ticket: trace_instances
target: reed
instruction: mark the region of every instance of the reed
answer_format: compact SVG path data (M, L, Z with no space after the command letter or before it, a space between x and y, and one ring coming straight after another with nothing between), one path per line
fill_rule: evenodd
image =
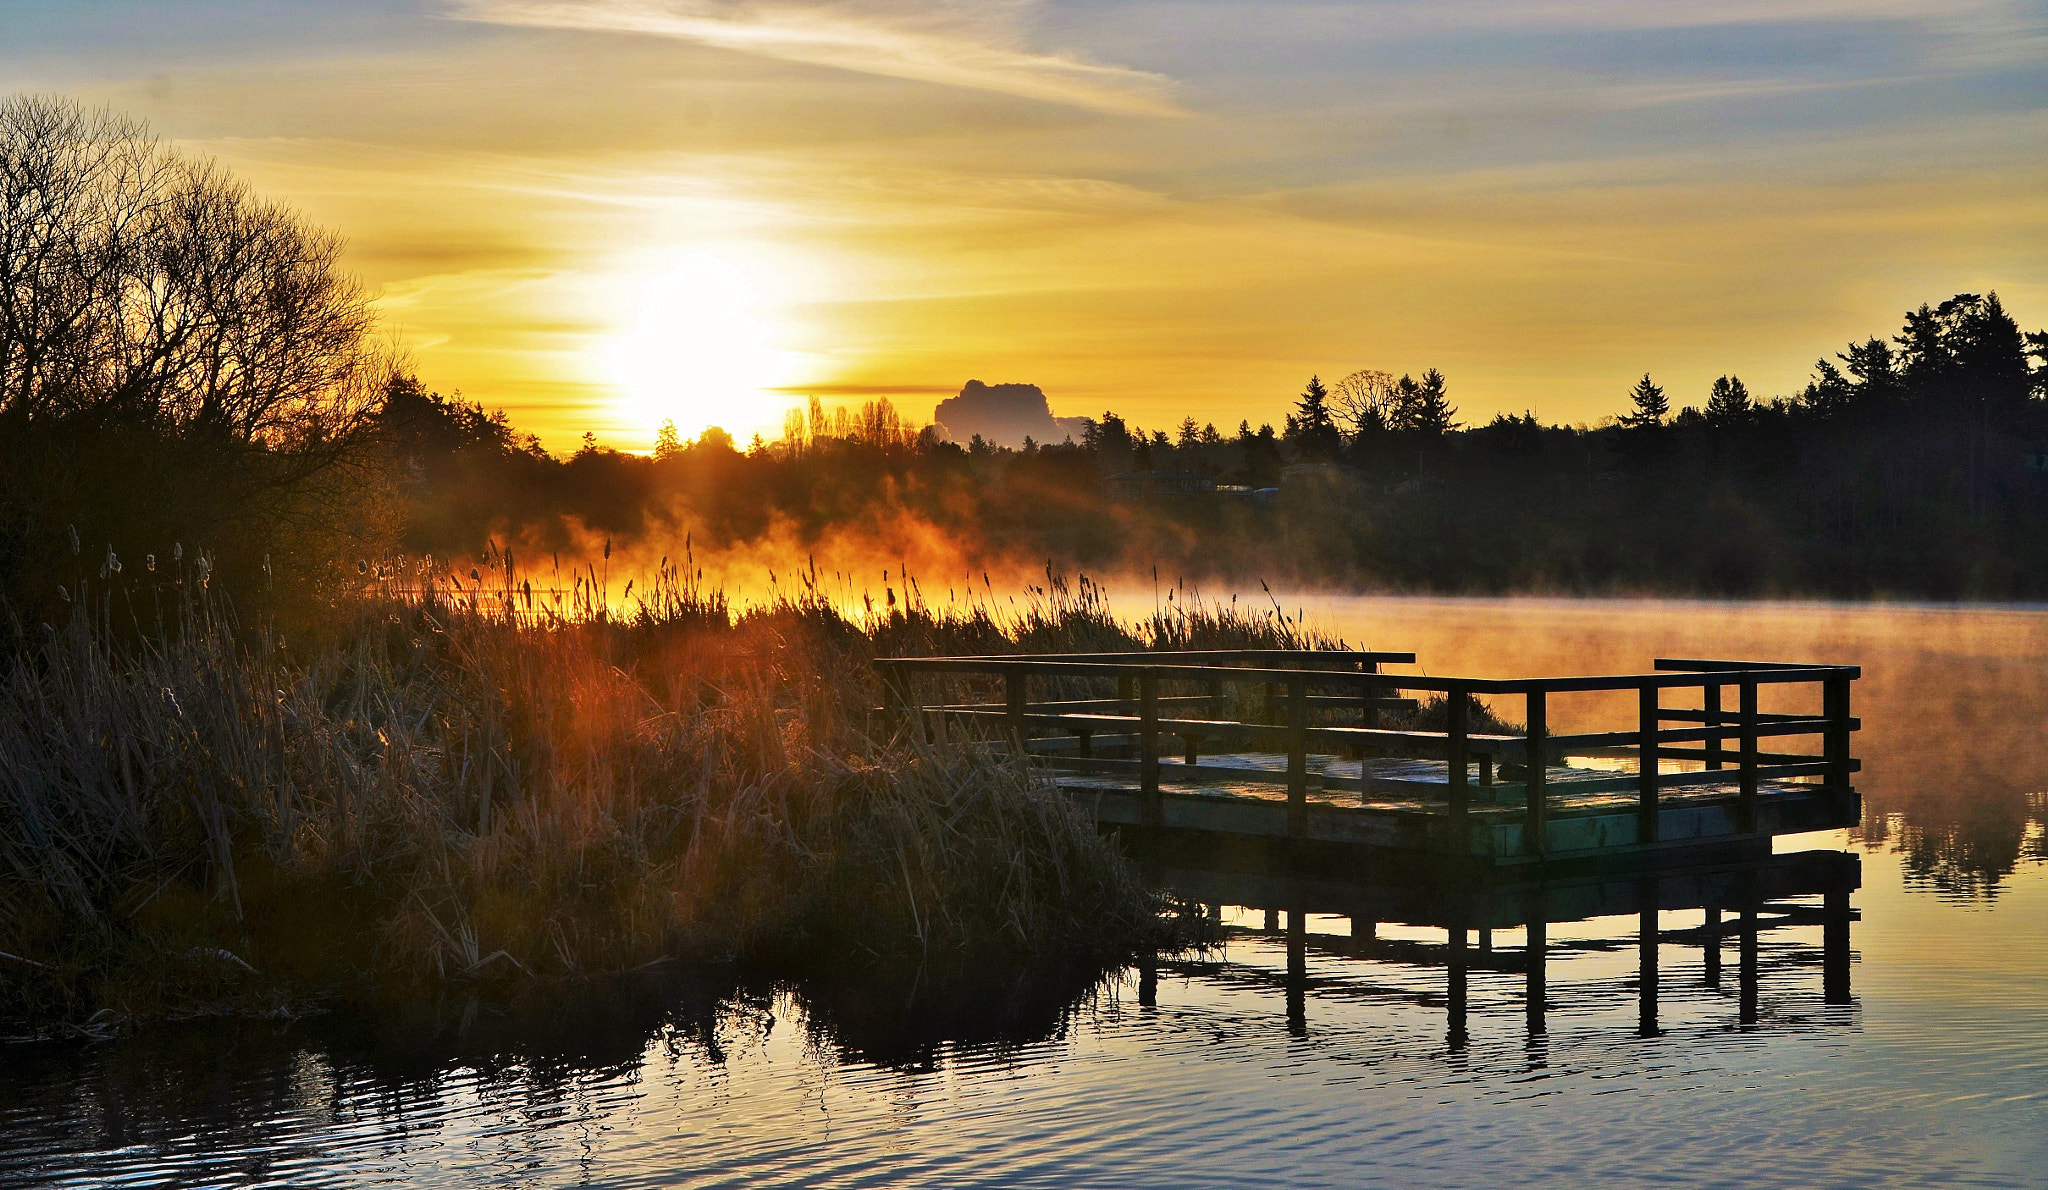
M80 595L65 626L16 626L0 689L0 1015L20 1029L107 1031L134 1020L217 1011L294 1011L327 995L407 996L440 982L571 978L679 958L735 960L786 971L884 969L931 984L1031 963L1112 963L1137 948L1182 946L1199 926L1140 886L1109 840L1015 762L975 745L918 743L871 716L881 698L867 661L878 652L1146 646L1143 630L1116 626L1095 589L1049 582L1011 616L986 605L933 610L907 597L865 620L839 612L814 585L737 609L684 564L663 566L634 600L613 605L594 571L559 599L536 593L507 558L491 558L494 573L389 561L366 590L291 649L272 627L243 628L198 582L186 581L150 631L115 631L112 601Z

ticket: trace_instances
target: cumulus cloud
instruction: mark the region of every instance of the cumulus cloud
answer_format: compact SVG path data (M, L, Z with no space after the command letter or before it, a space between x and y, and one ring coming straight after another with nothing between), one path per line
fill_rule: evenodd
M1022 6L988 0L647 0L457 0L457 17L505 25L666 37L770 58L1012 95L1115 114L1160 116L1178 114L1163 76L1120 66L1092 63L1070 53L1035 52L1026 47L1019 29Z

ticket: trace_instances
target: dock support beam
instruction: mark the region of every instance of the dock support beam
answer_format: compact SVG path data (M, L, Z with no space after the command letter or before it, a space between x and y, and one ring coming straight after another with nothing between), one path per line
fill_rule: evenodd
M1639 691L1638 766L1638 811L1637 842L1641 844L1658 842L1658 798L1660 770L1658 752L1658 736L1661 723L1660 690L1655 684L1646 682Z
M1758 684L1754 678L1745 677L1739 684L1739 730L1740 768L1738 812L1739 828L1742 833L1753 834L1758 830Z
M1305 1011L1307 980L1305 943L1306 939L1306 912L1298 902L1287 910L1286 946L1287 950L1287 1009L1288 1031L1294 1036L1306 1036L1307 1030Z
M1704 982L1707 987L1718 988L1721 982L1721 915L1719 907L1710 905L1705 908L1703 926L1706 936L1703 944L1704 972Z
M1163 827L1163 801L1160 788L1160 760L1157 693L1158 679L1149 673L1139 677L1141 814L1144 826L1150 829Z
M1546 784L1548 747L1547 708L1546 693L1540 690L1532 690L1527 694L1526 713L1526 754L1524 758L1526 801L1524 833L1524 849L1527 854L1541 857L1547 853L1547 826L1548 808Z
M1824 1002L1834 1004L1850 1003L1850 918L1849 889L1839 886L1829 889L1824 895L1823 958Z
M1657 879L1652 877L1642 880L1639 890L1639 988L1639 1035L1645 1037L1658 1036L1659 954L1659 888Z
M1025 716L1027 701L1026 683L1028 679L1027 672L1012 669L1004 672L1005 710L1005 728L1012 750L1021 757L1025 750Z
M1758 1019L1759 983L1758 954L1758 913L1753 891L1745 889L1739 920L1739 1019L1741 1024L1754 1024Z
M1455 687L1446 693L1448 718L1446 748L1449 810L1451 822L1451 840L1454 851L1462 857L1470 854L1469 815L1468 741L1470 696L1463 688Z
M1846 676L1830 676L1823 681L1823 715L1826 720L1824 739L1824 755L1827 767L1825 780L1828 787L1839 795L1847 792L1850 786L1850 679Z
M1468 1043L1467 1018L1468 962L1466 950L1466 927L1463 913L1455 914L1448 932L1448 960L1447 981L1448 1023L1447 1046L1452 1051L1462 1051Z
M1709 682L1703 689L1703 708L1706 727L1710 730L1719 728L1723 722L1721 715L1721 685ZM1705 768L1709 770L1721 770L1724 766L1724 738L1718 734L1712 734L1705 741Z
M1287 732L1287 828L1289 839L1305 839L1307 835L1307 698L1306 679L1298 675L1288 679Z

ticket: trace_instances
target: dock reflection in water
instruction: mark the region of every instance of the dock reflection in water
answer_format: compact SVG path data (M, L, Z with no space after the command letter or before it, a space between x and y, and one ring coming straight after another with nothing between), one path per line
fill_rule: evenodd
M1240 971L1235 977L1284 989L1289 1030L1307 1035L1309 992L1325 998L1373 997L1382 990L1352 974L1309 976L1308 956L1419 968L1442 968L1441 992L1434 996L1407 990L1398 995L1444 1008L1448 1049L1459 1051L1468 1045L1471 972L1522 976L1522 1015L1531 1053L1539 1053L1554 995L1600 995L1600 989L1551 988L1550 969L1556 959L1634 951L1637 1034L1658 1036L1663 950L1673 946L1699 949L1702 987L1717 994L1723 990L1723 947L1734 948L1736 973L1729 1023L1755 1025L1765 973L1758 942L1764 932L1793 926L1821 926L1819 955L1809 947L1775 955L1771 968L1804 979L1818 959L1824 1004L1851 1002L1850 894L1860 886L1861 863L1852 853L1809 851L1736 864L1430 892L1225 868L1193 868L1155 862L1146 869L1154 883L1210 906L1212 915L1259 923L1226 925L1226 937L1267 939L1285 946L1284 975ZM1609 930L1633 917L1633 938L1595 931L1553 941L1554 925L1597 922ZM1191 977L1226 978L1222 965L1206 959L1165 963L1166 970ZM1139 1003L1153 1003L1159 966L1146 962L1140 966ZM1403 932L1441 934L1443 941L1381 936L1388 924ZM1667 926L1665 914L1699 913L1695 926Z
M975 1184L1322 1184L1365 1161L1396 1166L1485 1138L1468 1113L1536 1097L1561 1110L1514 1122L1580 1139L1595 1154L1636 1124L1612 1120L1607 1091L1681 1089L1686 1114L1717 1104L1696 1094L1800 1048L1802 1035L1858 1031L1848 983L1857 857L1824 851L1709 869L1494 888L1449 898L1299 876L1155 866L1161 884L1216 905L1226 942L1209 955L1143 963L1096 986L1042 986L1003 1005L868 1004L849 992L637 981L563 1002L459 1003L416 1016L170 1028L107 1046L18 1049L0 1077L0 1184L565 1184L646 1185L967 1182ZM1806 1139L1780 1182L1816 1177L1831 1158L1824 1129ZM1449 1163L1408 1170L1409 1184L1470 1184L1480 1166ZM1534 1161L1505 1182L1586 1170L1584 1153L1561 1166Z

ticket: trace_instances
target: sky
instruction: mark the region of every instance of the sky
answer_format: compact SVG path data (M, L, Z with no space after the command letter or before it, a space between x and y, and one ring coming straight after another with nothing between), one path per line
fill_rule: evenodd
M774 433L790 400L891 398L917 421L969 379L1040 384L1059 416L1116 411L1144 426L1279 421L1310 374L1443 369L1463 421L1531 409L1548 422L1594 422L1623 410L1629 385L1647 370L1682 404L1703 403L1713 377L1735 372L1758 394L1796 392L1820 355L1896 326L1907 307L1994 288L2028 330L2048 322L2048 3L2011 0L1398 0L1382 3L1192 0L376 0L363 2L0 0L0 92L54 92L122 110L348 237L347 259L425 384L500 408L558 450L587 433L622 449L646 449L664 419L688 437L709 424Z

